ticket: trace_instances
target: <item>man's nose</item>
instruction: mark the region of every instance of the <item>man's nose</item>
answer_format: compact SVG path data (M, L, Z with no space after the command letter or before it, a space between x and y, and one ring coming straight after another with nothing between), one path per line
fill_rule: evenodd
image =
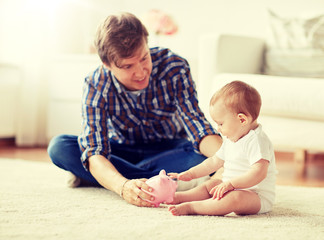
M140 78L144 77L145 73L144 68L142 65L143 64L138 63L140 64L137 64L135 71L135 76Z

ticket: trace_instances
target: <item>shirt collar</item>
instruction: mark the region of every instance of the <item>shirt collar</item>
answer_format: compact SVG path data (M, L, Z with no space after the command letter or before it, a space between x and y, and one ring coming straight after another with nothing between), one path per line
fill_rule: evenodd
M120 94L125 91L124 88L119 82L112 72L104 66L103 66L105 73L110 76L110 78L113 84L116 88L117 89L117 93Z

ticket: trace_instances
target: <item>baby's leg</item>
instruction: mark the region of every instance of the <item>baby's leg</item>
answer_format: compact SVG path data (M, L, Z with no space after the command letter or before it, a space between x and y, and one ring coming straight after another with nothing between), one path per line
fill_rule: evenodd
M170 204L177 204L185 202L198 201L207 199L211 197L211 195L209 193L210 189L222 182L218 179L210 179L204 183L192 189L186 191L180 192L176 192L175 194L174 201Z
M214 215L223 216L232 212L234 212L237 214L256 214L260 210L261 204L259 196L255 193L251 191L245 190L236 190L228 193L220 200L214 200L210 198L205 200L199 201L186 202L175 206L170 206L169 210L172 214L177 216L182 215Z

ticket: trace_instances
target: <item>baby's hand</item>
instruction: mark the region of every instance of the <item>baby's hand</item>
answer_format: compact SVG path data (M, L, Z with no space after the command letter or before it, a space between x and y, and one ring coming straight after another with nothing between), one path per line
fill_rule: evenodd
M178 179L179 174L177 173L169 173L167 174L170 178L174 179Z
M189 181L193 179L194 179L194 177L191 173L190 171L186 171L181 173L180 173L178 177L179 180L185 181Z
M179 173L168 173L168 177L169 176L174 179L177 179L183 181L189 181L193 179L194 179L194 178L191 173L190 171L186 171L184 172L177 174Z
M210 194L213 195L212 199L216 199L219 200L223 197L226 192L234 190L234 189L233 185L229 182L224 182L214 187L210 190Z

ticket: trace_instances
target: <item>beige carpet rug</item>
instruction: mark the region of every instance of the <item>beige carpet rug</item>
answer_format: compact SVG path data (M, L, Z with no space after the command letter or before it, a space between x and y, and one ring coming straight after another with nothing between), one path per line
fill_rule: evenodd
M168 212L166 206L158 208L141 208L128 204L117 195L105 189L92 187L72 189L65 187L66 173L60 170L50 163L45 163L5 159L0 159L0 240L15 239L61 239L76 240L109 239L158 239L162 240L169 239L269 239L324 239L324 188L310 188L277 186L277 201L272 213L254 216L243 216L229 215L224 217L206 216L189 216L175 217Z

